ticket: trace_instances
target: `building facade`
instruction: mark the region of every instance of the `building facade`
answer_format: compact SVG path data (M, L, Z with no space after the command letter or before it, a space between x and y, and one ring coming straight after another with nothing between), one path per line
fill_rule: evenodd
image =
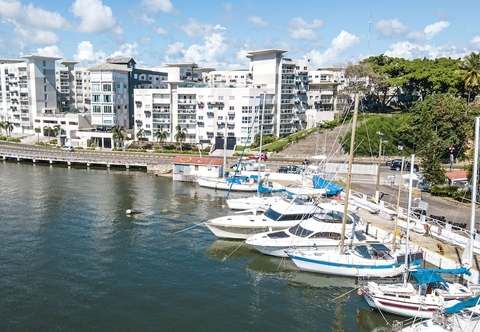
M191 68L191 74L182 76L169 73L168 89L136 89L134 93L135 107L135 132L141 132L148 141L155 141L159 131L166 131L168 135L167 141L175 141L175 136L180 130L186 135L186 142L197 143L217 144L225 138L238 144L248 144L253 141L254 136L262 130L264 135L286 136L301 130L314 127L320 122L333 120L336 109L336 91L343 73L335 70L309 70L309 60L284 58L282 49L250 52L247 56L250 60L250 69L227 71L216 71L212 68L196 68L195 64L181 64L179 68ZM184 80L193 76L195 80Z

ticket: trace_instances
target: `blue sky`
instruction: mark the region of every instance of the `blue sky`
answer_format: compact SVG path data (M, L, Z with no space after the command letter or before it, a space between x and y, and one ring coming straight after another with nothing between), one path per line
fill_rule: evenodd
M401 1L381 0L312 0L296 1L274 0L236 1L198 0L35 0L0 0L0 58L17 58L23 55L33 54L60 57L66 60L74 60L87 67L102 63L109 57L127 56L135 59L139 67L152 67L174 62L195 62L201 67L212 67L222 70L248 67L248 60L245 56L248 51L274 48L285 50L288 57L310 59L314 67L343 66L350 62L356 63L369 55L383 54L411 59L447 57L460 58L473 51L480 52L480 27L477 16L480 11L480 0L405 0Z

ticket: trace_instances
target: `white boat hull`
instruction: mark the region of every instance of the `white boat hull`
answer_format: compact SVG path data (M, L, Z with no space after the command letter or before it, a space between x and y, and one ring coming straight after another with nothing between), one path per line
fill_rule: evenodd
M299 269L312 272L342 276L353 277L392 277L397 276L403 273L405 269L404 264L398 263L396 259L380 260L382 259L365 259L355 255L339 254L338 251L334 252L330 252L322 250L314 250L310 251L302 252L297 251L293 252L288 252L288 255Z
M276 230L281 230L293 226L299 222L297 221L293 221L288 225L282 223L278 226L273 226L264 224L252 225L243 227L241 226L236 226L213 224L208 221L205 224L213 234L219 238L230 239L245 240L253 235L265 232Z
M220 190L227 190L245 192L256 192L258 189L258 183L232 183L225 181L222 179L204 179L198 178L197 183L202 187Z
M235 210L266 210L272 205L282 199L280 196L269 196L265 197L251 196L250 197L230 199L227 200L227 204L230 209Z

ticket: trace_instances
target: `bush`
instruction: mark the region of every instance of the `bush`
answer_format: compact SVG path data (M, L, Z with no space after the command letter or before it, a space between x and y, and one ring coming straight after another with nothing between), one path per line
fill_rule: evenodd
M448 185L435 185L428 188L430 189L430 193L435 196L446 197L453 197L457 194L458 190L458 186Z

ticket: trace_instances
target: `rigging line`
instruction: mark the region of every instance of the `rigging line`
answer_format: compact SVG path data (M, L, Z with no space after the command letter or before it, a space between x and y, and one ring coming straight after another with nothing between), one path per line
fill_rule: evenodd
M222 262L224 261L239 249L239 248L247 241L245 240L241 242L239 246L228 255L223 258L222 261Z
M200 225L204 223L202 222L199 223L192 226L179 231L173 233L173 234L177 234L187 230L191 229Z
M334 301L342 297L347 295L356 290L358 289L356 287L343 294L330 300L330 301Z

